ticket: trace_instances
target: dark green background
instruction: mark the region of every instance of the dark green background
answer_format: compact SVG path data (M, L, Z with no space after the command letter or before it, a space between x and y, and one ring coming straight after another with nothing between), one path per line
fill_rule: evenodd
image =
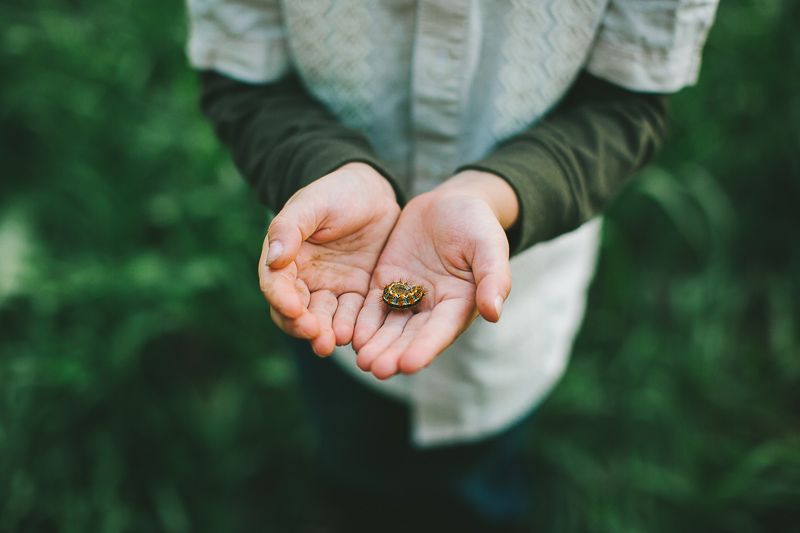
M291 365L271 323L255 275L265 219L197 111L195 79L184 59L185 24L182 3L161 1L5 0L0 4L0 426L0 532L195 532L294 531L316 514L324 495L313 491L310 432ZM800 1L723 1L705 53L700 84L675 96L673 139L656 164L632 181L608 212L602 256L585 323L566 377L540 410L530 438L531 467L540 483L538 532L800 532L800 235L800 192Z

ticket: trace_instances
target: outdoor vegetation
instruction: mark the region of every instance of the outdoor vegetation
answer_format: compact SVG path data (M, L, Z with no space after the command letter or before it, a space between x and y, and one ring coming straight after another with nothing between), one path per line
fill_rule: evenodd
M3 0L0 4L0 526L0 533L235 532L297 532L316 515L326 495L314 490L311 431L290 361L258 288L256 266L267 220L198 111L196 78L186 65L183 4L156 0ZM795 0L723 0L705 52L700 83L673 97L673 136L656 163L636 177L607 212L601 260L585 320L567 375L541 407L530 433L530 467L538 484L538 511L530 530L539 532L646 533L673 532L768 533L800 531L800 137L800 3Z

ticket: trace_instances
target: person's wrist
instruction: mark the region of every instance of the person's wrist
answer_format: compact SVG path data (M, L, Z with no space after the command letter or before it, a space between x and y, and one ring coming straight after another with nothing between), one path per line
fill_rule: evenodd
M503 228L507 230L515 224L519 216L519 200L514 190L508 182L495 174L474 170L467 170L460 172L438 186L435 190L442 193L449 194L453 193L467 195L483 200L490 208Z
M363 179L367 186L374 189L379 194L384 195L393 202L397 202L397 196L390 182L383 175L368 164L359 162L351 162L342 166L339 170L345 170L356 174Z

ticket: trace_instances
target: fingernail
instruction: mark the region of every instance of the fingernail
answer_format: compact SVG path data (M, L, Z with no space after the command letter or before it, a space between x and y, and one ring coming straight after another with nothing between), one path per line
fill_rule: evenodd
M275 241L270 243L268 251L266 265L269 266L273 262L280 256L283 251L283 244L279 241Z
M497 296L495 300L495 307L498 317L498 319L501 314L504 301L504 300L501 296Z

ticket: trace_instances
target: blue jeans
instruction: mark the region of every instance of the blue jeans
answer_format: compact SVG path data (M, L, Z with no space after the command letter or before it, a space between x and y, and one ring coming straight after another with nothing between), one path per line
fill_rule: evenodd
M496 532L510 530L528 514L532 499L528 488L523 449L526 420L485 440L463 444L421 449L411 444L409 409L405 404L379 394L352 378L333 362L315 355L306 341L290 339L318 441L322 474L328 486L326 496L334 499L334 505L352 521L348 531L357 531L360 521L364 531L423 531Z

